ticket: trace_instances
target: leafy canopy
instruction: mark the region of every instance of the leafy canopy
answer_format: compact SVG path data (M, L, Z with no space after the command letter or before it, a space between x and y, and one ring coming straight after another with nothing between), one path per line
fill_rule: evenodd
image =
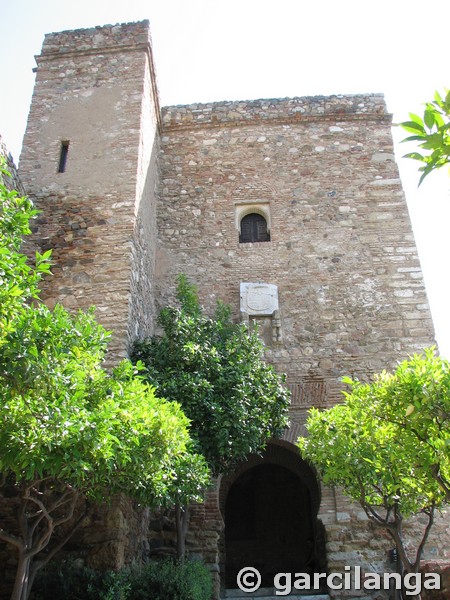
M351 400L370 406L374 419L381 425L387 424L393 428L399 440L403 442L400 452L408 451L416 463L415 470L421 469L423 479L434 478L446 496L450 501L450 362L444 358L435 355L434 348L429 348L421 355L415 355L399 365L394 373L384 372L374 378L373 384L361 384L360 382L343 379L352 387Z
M378 525L385 527L395 541L404 567L408 572L417 571L422 551L432 525L434 509L449 500L450 450L450 365L447 361L434 355L433 348L420 355L416 355L400 364L394 373L383 372L375 376L372 383L365 384L346 378L342 379L352 390L345 393L345 402L324 411L311 409L306 426L309 435L299 440L298 444L303 457L313 463L325 484L340 486L347 495L359 502L370 519ZM427 515L428 521L414 559L409 559L402 535L402 519L420 513Z
M308 437L299 439L299 446L304 457L315 464L325 483L342 486L347 494L364 505L384 508L396 506L404 516L409 516L430 505L443 503L445 495L436 478L436 471L448 482L450 447L450 374L448 361L434 355L431 349L421 356L416 355L409 360L402 362L394 373L383 372L375 377L372 383L366 384L346 378L342 379L351 387L351 392L345 392L345 402L324 411L311 409L307 423Z
M51 252L46 252L42 255L36 252L35 267L29 265L26 256L19 251L22 244L23 236L30 234L29 221L36 216L37 212L28 198L19 196L14 190L9 190L4 182L9 175L0 159L0 347L5 343L6 337L14 328L14 320L31 300L39 297L38 284L43 274L50 271L50 258Z
M155 397L154 390L139 375L137 368L126 360L110 374L102 367L109 334L94 320L93 311L71 315L60 305L51 310L39 301L38 284L42 275L50 270L50 252L36 256L36 266L30 265L25 255L20 252L22 237L30 232L29 220L37 214L30 201L10 190L0 181L0 417L2 424L0 432L0 472L13 474L17 481L50 476L64 480L73 486L88 490L90 494L102 494L102 490L123 490L145 502L163 498L164 490L163 481L174 476L175 463L190 454L188 422L179 405Z
M419 181L419 186L424 178L434 170L450 163L450 91L445 90L445 95L444 99L436 90L433 102L425 103L425 109L422 117L412 113L409 114L411 120L400 123L400 126L406 131L413 134L402 140L402 142L418 142L418 146L426 152L410 152L403 157L417 160L423 163L418 169L422 174Z
M107 336L103 328L96 323L92 313L80 313L74 318L58 305L52 312L42 305L24 312L0 353L0 418L2 422L0 433L0 472L13 473L17 481L55 477L100 500L114 492L123 491L147 504L163 499L166 479L176 476L172 473L177 461L187 453L189 443L188 422L179 405L155 397L154 390L139 377L137 369L128 361L124 361L110 374L101 367Z
M146 376L149 382L157 387L158 393L169 399L179 401L191 422L191 434L195 441L198 451L203 454L214 473L225 472L252 452L260 452L271 437L279 435L287 424L288 392L283 385L283 377L277 374L264 360L264 346L255 331L249 332L245 325L232 322L229 307L219 303L213 318L204 315L195 287L183 275L178 278L177 296L179 307L170 306L163 309L159 316L159 324L162 329L162 334L136 343L132 358L143 362L146 368Z

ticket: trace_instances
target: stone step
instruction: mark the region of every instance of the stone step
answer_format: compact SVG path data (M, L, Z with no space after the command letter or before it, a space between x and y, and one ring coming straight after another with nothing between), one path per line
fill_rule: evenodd
M274 588L261 588L254 592L246 593L238 588L236 589L227 589L221 598L233 600L243 600L247 599L258 600L278 600L281 598L286 598L289 600L330 600L330 596L327 594L315 594L301 595L293 591L289 594L286 595L276 594L277 591L281 591Z

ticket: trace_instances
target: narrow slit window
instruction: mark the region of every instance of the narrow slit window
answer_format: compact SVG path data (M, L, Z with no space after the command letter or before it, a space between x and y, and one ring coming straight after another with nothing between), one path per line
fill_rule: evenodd
M62 141L61 145L59 162L58 169L58 173L64 173L66 169L69 145L69 141Z

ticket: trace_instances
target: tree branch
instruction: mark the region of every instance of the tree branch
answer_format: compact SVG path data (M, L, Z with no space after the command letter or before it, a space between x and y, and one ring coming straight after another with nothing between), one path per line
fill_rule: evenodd
M24 549L23 548L23 543L21 539L5 531L4 529L0 528L0 539L16 547L20 550Z
M403 566L407 572L415 572L413 563L409 559L406 553L401 533L401 522L396 521L387 525L386 526L387 530L393 539L396 547L399 553L400 559Z
M435 465L432 470L433 471L433 475L441 488L444 491L445 495L447 501L450 502L450 481L449 481L441 476L439 465Z
M420 562L424 547L429 536L430 531L432 526L434 522L434 517L435 505L434 503L427 509L423 509L422 512L428 516L428 522L426 527L421 541L418 547L416 554L416 559L413 566L417 569L415 570L418 571L420 564Z
M76 521L73 525L60 540L44 557L34 561L31 565L29 577L29 586L31 590L37 571L45 566L69 540L79 528L84 520L88 515L91 510L91 508L87 502L86 507L83 513Z
M79 497L79 493L78 492L74 492L74 494L70 501L70 505L67 512L62 516L58 519L55 520L54 525L56 527L72 519Z

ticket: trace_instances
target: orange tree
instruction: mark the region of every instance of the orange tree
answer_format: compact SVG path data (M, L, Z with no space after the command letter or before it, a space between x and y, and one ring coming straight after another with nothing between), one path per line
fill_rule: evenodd
M346 494L361 504L369 519L378 526L385 528L395 543L404 573L417 573L424 546L433 523L435 509L450 501L450 363L429 349L422 355L416 355L401 363L393 373L384 372L374 377L370 384L343 378L350 387L343 403L323 411L311 409L306 426L309 436L298 441L302 455L316 467L325 484L340 486ZM426 515L426 524L416 550L408 552L403 533L403 520L418 514Z
M180 495L188 499L197 498L208 480L208 470L203 458L192 452L187 420L179 404L156 397L154 389L139 376L139 368L125 360L109 374L102 366L109 334L95 321L92 311L71 316L61 305L51 310L39 302L38 284L41 276L49 271L50 252L36 257L36 266L31 266L20 250L23 235L29 233L29 219L36 215L29 200L9 191L0 181L0 502L2 512L18 516L9 529L0 521L0 540L13 546L17 551L18 565L11 600L27 600L38 569L47 563L66 542L81 523L85 515L76 508L82 495L89 501L102 501L114 493L123 492L146 505L163 502L169 497L175 481ZM182 478L186 473L189 464L188 478Z
M165 307L158 316L162 334L136 343L131 359L142 361L146 368L146 379L166 398L179 401L191 424L191 434L198 452L204 456L213 474L217 475L228 471L250 454L260 452L271 438L279 435L287 425L287 412L289 404L288 390L283 385L284 377L278 374L264 360L264 347L256 331L249 331L244 324L232 322L230 308L219 303L213 318L205 315L200 305L195 287L183 275L178 278L177 297L180 306ZM176 507L179 557L183 557L188 515L187 506L175 501Z

